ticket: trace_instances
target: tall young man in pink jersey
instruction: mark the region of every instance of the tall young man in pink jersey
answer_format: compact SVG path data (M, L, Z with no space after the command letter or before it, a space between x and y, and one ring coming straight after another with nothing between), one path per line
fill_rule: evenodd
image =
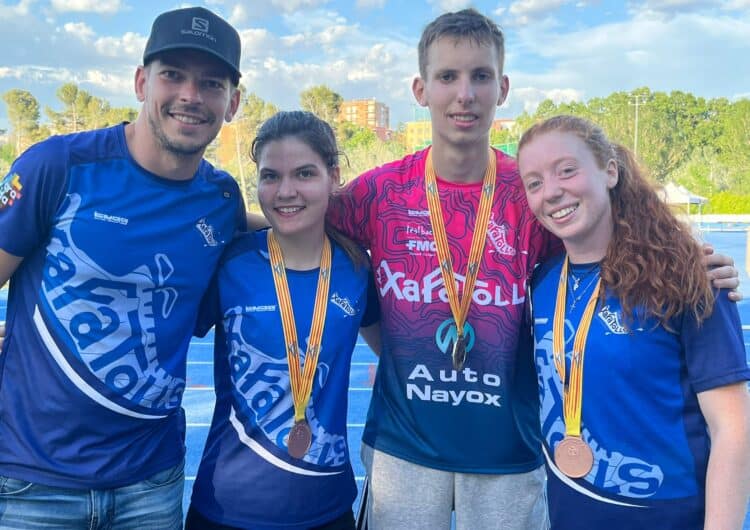
M504 37L497 25L473 9L441 15L425 28L419 44L419 76L412 85L417 103L430 109L432 121L432 147L363 174L344 189L330 221L370 250L381 304L381 353L363 440L363 457L369 478L369 493L364 512L371 530L450 528L454 510L457 530L511 529L532 530L548 528L540 439L537 386L525 318L526 286L535 265L559 246L537 222L529 210L514 159L489 147L489 133L496 109L506 98L510 84L503 72ZM737 276L729 266L722 271L726 276Z
M521 346L529 334L523 332L526 283L535 264L549 253L550 239L528 209L513 159L489 147L489 132L497 107L506 99L510 81L503 73L504 39L497 25L473 9L440 15L424 29L419 45L420 76L413 82L413 93L419 104L430 109L432 121L432 147L361 175L343 191L334 223L370 249L381 303L382 349L364 436L363 459L368 472L370 494L366 510L371 530L450 528L452 510L459 530L496 528L534 530L548 527L538 420L537 388L531 354ZM445 289L455 281L459 289Z

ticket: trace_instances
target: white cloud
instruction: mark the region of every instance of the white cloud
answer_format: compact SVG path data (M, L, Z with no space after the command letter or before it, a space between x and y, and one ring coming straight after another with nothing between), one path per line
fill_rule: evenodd
M737 78L737 65L744 64L750 52L750 20L689 13L678 17L658 19L645 17L568 32L550 32L535 26L521 28L518 33L519 43L513 58L522 57L526 64L534 64L533 70L509 60L511 87L535 87L543 92L562 87L578 91L582 97L604 96L617 91L628 91L645 85L655 91L683 90L704 97L719 97L735 91L742 92L743 82ZM533 102L534 93L521 93L527 103ZM511 98L521 89L511 88Z
M522 107L522 110L529 113L533 113L541 102L547 99L552 100L555 104L575 102L583 100L583 93L579 90L570 88L564 89L543 89L532 87L522 87L511 90L506 105L514 107Z
M146 38L136 33L128 32L120 37L104 37L97 39L94 45L96 51L103 56L110 57L118 57L132 59L137 63L140 59L146 44Z
M508 10L510 14L514 16L516 24L529 24L534 20L540 18L546 18L550 16L552 11L568 3L571 0L519 0L510 5Z
M313 8L327 4L330 0L271 0L271 5L287 13L294 13L306 8Z
M84 23L80 22L78 23L74 23L66 23L63 27L65 32L79 39L86 41L90 40L94 36L94 32L92 28Z
M26 16L31 12L31 8L35 0L20 0L16 5L12 6L0 5L0 16L2 16L4 20L8 20L10 17L17 16Z
M248 17L247 11L244 5L240 3L234 5L228 18L229 23L235 26L246 21Z
M468 7L472 4L471 0L428 0L430 4L432 4L442 11L449 12L454 12Z
M113 14L119 12L123 7L120 0L52 0L51 4L54 10L60 12L90 12L102 14Z
M278 40L274 35L267 30L262 28L253 28L240 31L242 45L242 56L243 60L254 57L263 57L272 52L277 45Z

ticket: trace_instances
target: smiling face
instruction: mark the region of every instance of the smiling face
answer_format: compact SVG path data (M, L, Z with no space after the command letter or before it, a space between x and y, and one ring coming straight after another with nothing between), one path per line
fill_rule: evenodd
M601 168L585 142L573 133L553 130L537 134L521 147L518 154L518 166L531 210L544 226L563 241L572 262L583 263L600 261L605 255L612 236L613 226L609 190L617 184L617 163L611 159Z
M143 112L146 116L154 147L176 156L202 156L206 147L217 135L224 121L230 121L239 106L239 91L232 86L228 69L219 61L202 52L186 50L177 50L161 54L146 66L138 68L135 81L137 98L143 103Z
M489 133L497 106L503 103L508 91L508 80L501 70L499 52L492 43L479 43L469 38L458 38L446 36L433 41L427 49L425 75L414 80L413 93L419 104L430 109L432 123L433 143L438 148L467 146L481 143L484 148L488 143Z
M278 237L288 239L298 237L313 239L324 236L324 222L330 196L339 179L339 171L337 167L331 168L327 167L321 156L303 141L293 136L289 136L271 141L264 145L258 157L258 199L262 210Z

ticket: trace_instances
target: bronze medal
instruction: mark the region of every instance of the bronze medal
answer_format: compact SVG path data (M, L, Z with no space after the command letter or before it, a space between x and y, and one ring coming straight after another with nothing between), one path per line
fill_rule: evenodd
M463 368L466 358L466 341L464 336L458 336L454 342L452 353L453 366L455 370L460 370Z
M287 442L288 452L293 458L302 459L310 448L312 436L311 430L306 420L302 420L295 423L289 433Z
M589 445L579 437L566 435L563 440L558 443L554 452L554 458L556 466L566 475L572 478L583 478L592 470L594 458L593 453Z

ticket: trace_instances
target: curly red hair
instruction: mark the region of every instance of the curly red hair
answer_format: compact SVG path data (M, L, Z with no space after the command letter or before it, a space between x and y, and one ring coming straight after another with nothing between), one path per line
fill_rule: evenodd
M550 118L533 126L524 133L519 143L519 151L536 136L554 131L574 134L586 144L601 169L605 168L610 160L616 160L618 171L618 182L609 192L613 222L613 236L601 265L601 277L604 284L620 300L624 316L630 321L637 315L655 317L669 330L669 320L682 313L691 313L699 322L709 315L712 309L714 297L702 259L702 249L692 234L690 227L679 220L660 198L654 186L645 177L633 155L627 148L609 141L601 128L589 121L578 117L564 115Z

